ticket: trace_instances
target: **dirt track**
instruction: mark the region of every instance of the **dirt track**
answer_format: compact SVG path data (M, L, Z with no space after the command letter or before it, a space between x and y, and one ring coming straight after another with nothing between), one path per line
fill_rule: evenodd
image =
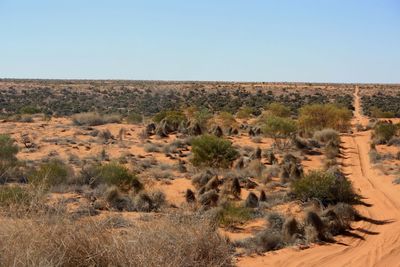
M317 246L301 251L290 248L268 253L261 256L241 258L237 265L242 266L341 266L400 266L400 193L397 187L392 184L393 177L383 175L370 164L368 153L369 151L370 131L366 131L342 136L343 146L343 159L342 164L344 173L348 175L354 187L364 198L365 203L370 205L362 205L356 206L360 213L370 219L352 224L353 230L348 237L339 237L337 243ZM354 97L355 109L353 123L365 124L369 121L361 113L359 93L356 86Z

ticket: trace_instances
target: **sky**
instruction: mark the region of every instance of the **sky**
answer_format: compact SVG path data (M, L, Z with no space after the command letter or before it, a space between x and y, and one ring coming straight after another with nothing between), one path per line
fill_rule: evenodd
M249 81L400 83L400 1L396 0L241 0L107 0L0 0L0 78L92 79L169 80Z

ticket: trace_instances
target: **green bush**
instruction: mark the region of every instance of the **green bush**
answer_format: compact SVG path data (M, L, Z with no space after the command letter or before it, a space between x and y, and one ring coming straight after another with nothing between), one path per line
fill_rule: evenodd
M16 155L18 152L18 147L15 143L15 140L10 137L12 136L5 134L0 134L0 161L5 162L3 161L10 162L15 161L16 159Z
M230 227L244 223L251 219L253 215L252 213L252 209L244 207L239 205L235 205L234 203L228 202L223 205L218 211L217 216L218 224L224 227Z
M192 150L193 156L192 161L193 165L201 167L210 167L225 168L230 167L232 163L239 155L238 151L233 147L231 142L222 138L217 137L212 135L203 135L192 140Z
M4 186L0 186L0 206L2 207L6 207L16 205L23 205L27 204L32 200L32 196L30 193L28 188L25 188L21 186L16 186L2 185Z
M376 142L379 143L387 143L391 138L395 136L398 130L397 126L394 124L393 124L386 122L378 122L374 128L373 136Z
M292 189L297 198L304 201L315 198L320 200L324 203L336 203L341 202L348 203L352 203L355 201L356 197L351 184L352 183L342 176L337 177L333 174L327 172L319 171L311 171L306 175L292 184Z
M139 124L143 122L143 118L142 115L134 112L130 112L126 118L127 122L131 124Z
M58 185L62 184L67 183L67 178L71 173L69 168L62 162L58 160L53 160L43 164L36 170L30 175L29 180L32 184L37 185L42 185L48 188Z
M0 179L3 183L4 182L10 178L15 174L14 172L18 162L16 156L18 152L18 146L14 143L14 139L13 139L8 135L4 134L0 134Z
M41 109L37 108L39 107L31 106L25 106L21 108L20 107L19 113L22 114L36 114L41 112Z
M164 119L166 120L167 124L172 125L179 125L181 122L186 121L186 117L184 113L180 111L172 110L168 110L170 111L162 111L157 114L153 117L153 121L157 123L159 123Z
M303 106L300 110L299 120L298 121L299 127L304 133L311 134L316 131L321 130L325 128L330 128L339 131L345 131L349 129L350 125L350 121L352 117L352 112L346 108L337 106L332 104L314 104L310 105Z
M123 189L129 189L133 186L137 189L141 188L141 185L138 180L137 177L124 166L117 163L109 163L109 164L98 166L97 171L95 179L96 179L95 183L100 184L115 185Z
M194 113L194 118L197 123L203 127L205 127L206 126L208 121L212 118L212 114L208 109L204 108L200 110L199 110Z

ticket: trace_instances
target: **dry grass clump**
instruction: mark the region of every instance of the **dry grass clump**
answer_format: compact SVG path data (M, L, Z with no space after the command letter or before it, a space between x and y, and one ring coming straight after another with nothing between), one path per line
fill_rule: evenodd
M324 130L317 131L314 133L313 138L314 139L318 141L318 142L325 143L330 142L328 141L339 142L340 140L339 134L336 130L330 129L322 129Z
M338 203L337 205L329 207L323 211L319 213L312 211L308 211L303 221L299 221L292 217L286 217L277 213L271 213L266 217L269 227L261 231L253 237L236 242L237 246L245 248L248 253L262 253L268 251L280 249L287 246L296 245L305 245L312 242L334 242L333 236L346 233L350 228L351 221L355 221L363 219L351 205L343 203Z
M119 115L104 115L94 112L88 112L86 113L81 113L73 115L72 118L74 124L80 126L84 125L89 126L94 126L101 125L109 123L117 123L121 122L121 116Z
M179 216L156 220L149 223L139 223L132 226L125 224L123 230L124 234L120 234L111 229L109 224L93 221L75 222L59 217L25 221L13 220L5 224L0 230L0 251L1 249L0 262L5 266L150 266L232 266L232 251L228 242L220 236L206 219Z

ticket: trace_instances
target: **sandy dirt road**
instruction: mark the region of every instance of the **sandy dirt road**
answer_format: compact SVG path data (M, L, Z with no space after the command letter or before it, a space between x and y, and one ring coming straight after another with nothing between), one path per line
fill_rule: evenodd
M400 266L400 188L392 184L393 177L383 175L371 165L368 156L371 131L366 131L342 136L343 154L342 167L344 172L352 182L355 189L364 197L363 201L371 205L358 205L357 209L361 214L371 219L353 223L352 236L338 237L336 244L318 245L306 250L297 250L293 248L288 248L274 252L269 252L264 255L239 259L238 266L325 266L360 266L364 267L373 266ZM357 86L354 93L354 102L355 108L353 124L359 123L365 125L369 120L361 114L359 91Z

